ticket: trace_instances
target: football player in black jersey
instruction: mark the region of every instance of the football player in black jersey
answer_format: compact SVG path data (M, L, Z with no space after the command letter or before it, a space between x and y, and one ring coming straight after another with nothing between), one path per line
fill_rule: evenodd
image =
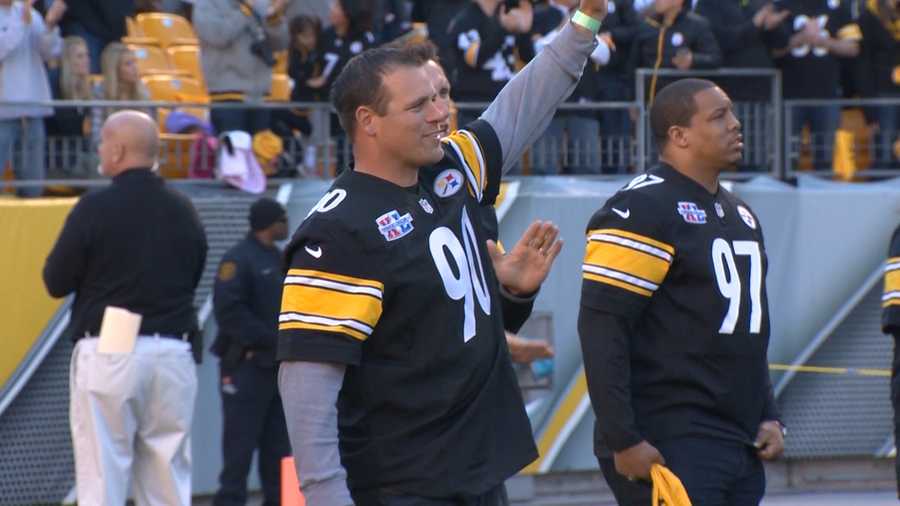
M651 130L661 152L661 163L620 190L589 220L580 312L578 325L591 401L596 415L595 449L603 474L621 505L648 505L652 489L647 481L653 463L664 463L681 479L694 505L757 505L765 492L765 476L761 460L777 458L783 450L783 433L774 401L768 371L769 318L765 282L767 263L760 222L747 205L719 184L718 174L740 162L743 147L741 129L728 96L711 81L685 78L666 87L658 95L650 111Z
M447 112L436 104L437 94L422 63L403 49L377 47L351 60L334 83L332 100L353 146L355 166L337 178L294 235L286 253L289 264L282 300L278 357L282 361L279 382L301 486L309 505L474 504L507 504L503 481L537 457L533 438L506 348L497 294L498 282L517 295L534 291L541 274L524 266L514 250L498 260L478 215L482 203L494 200L502 173L542 131L561 102L574 89L606 10L606 0L581 0L581 12L545 51L508 84L481 117L445 138L440 134ZM538 250L551 261L552 246L539 239L526 247Z
M898 345L900 341L900 225L894 231L889 249L887 261L885 265L884 286L882 301L882 328L884 333L892 336L894 340L894 350L891 375L891 397L894 414L894 429L895 441L900 441L900 349ZM900 497L900 464L895 464L898 489L898 497Z

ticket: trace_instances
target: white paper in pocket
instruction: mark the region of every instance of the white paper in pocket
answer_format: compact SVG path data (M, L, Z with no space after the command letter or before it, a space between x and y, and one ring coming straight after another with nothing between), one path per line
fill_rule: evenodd
M98 353L115 354L132 353L140 327L142 316L122 308L107 306L102 321L98 345Z

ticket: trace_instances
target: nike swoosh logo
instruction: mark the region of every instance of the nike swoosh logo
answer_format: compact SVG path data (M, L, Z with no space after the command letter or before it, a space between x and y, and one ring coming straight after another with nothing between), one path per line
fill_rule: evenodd
M611 208L611 210L619 216L624 219L628 219L630 216L630 209L626 209L625 211L622 211L616 208Z
M322 250L320 246L313 249L307 246L303 248L305 249L305 251L315 258L320 258L322 254Z

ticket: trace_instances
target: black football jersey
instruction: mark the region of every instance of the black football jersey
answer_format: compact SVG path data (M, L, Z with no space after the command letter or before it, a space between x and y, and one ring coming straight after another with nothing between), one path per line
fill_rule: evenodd
M882 324L883 330L887 333L900 334L900 226L894 232L889 250L887 261L885 265L884 286L882 301L883 314L882 315Z
M297 230L286 253L290 266L286 276L280 318L279 359L344 363L347 367L337 406L341 457L352 490L388 487L398 493L435 497L481 493L499 484L537 457L532 434L506 346L496 279L485 244L488 237L481 219L480 202L492 202L498 190L501 164L499 139L487 122L477 121L444 139L445 158L438 164L420 170L417 186L404 188L368 174L352 171L343 172Z
M722 187L714 194L665 164L637 177L611 198L590 220L583 268L582 305L626 318L630 325L631 401L639 431L650 442L692 434L752 442L771 400L766 354L769 340L769 320L765 281L768 265L759 220L746 204Z

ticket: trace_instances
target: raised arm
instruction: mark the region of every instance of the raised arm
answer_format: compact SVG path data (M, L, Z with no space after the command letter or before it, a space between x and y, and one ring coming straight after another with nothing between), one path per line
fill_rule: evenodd
M522 153L544 130L551 120L559 105L571 94L580 78L585 62L597 44L595 34L590 30L570 21L554 40L504 87L481 117L491 125L499 140L503 157L502 171L506 172L517 160ZM579 10L595 20L602 20L606 15L607 0L582 0Z

